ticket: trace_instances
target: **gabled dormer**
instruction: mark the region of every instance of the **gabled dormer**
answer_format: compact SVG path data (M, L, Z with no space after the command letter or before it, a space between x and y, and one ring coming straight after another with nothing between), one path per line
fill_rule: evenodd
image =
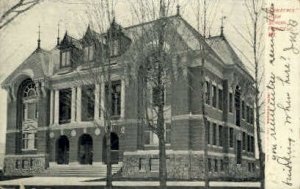
M79 52L81 48L81 45L78 40L68 35L68 33L66 32L63 39L59 45L58 48L60 51L60 68L67 68L71 67L76 63L75 60L78 60Z
M125 34L121 25L117 24L115 21L115 19L114 18L110 26L110 27L107 32L106 37L106 43L108 48L109 56L111 57L115 57L119 56L125 52L129 47L131 43L131 39L125 35Z
M90 26L89 25L85 34L82 39L82 44L83 52L82 56L83 63L93 62L95 59L96 55L96 51L97 41L98 41L97 36L98 34L90 28Z

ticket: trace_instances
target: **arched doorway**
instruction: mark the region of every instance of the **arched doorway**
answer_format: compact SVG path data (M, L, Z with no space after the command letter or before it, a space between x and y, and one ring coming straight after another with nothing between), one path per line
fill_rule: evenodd
M57 140L56 147L57 147L56 154L56 160L57 164L68 164L69 162L69 141L67 137L68 136L62 135L64 136L59 136L61 137Z
M91 136L87 134L83 134L79 139L78 144L78 160L80 164L92 164L93 160L93 141Z
M119 138L117 134L113 132L113 134L112 132L110 136L111 146L111 163L113 164L117 164L119 160ZM103 162L106 163L107 161L107 157L106 153L107 154L106 142L106 138L104 135L103 142Z

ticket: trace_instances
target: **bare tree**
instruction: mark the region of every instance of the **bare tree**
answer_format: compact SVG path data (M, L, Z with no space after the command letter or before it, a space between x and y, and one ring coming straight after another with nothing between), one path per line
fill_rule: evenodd
M2 29L18 17L24 13L31 9L43 0L18 0L15 4L5 9L4 6L4 2L2 6L3 10L0 13L0 30Z
M205 188L209 188L209 183L208 160L208 143L207 138L209 133L208 131L209 127L209 123L207 119L207 115L205 105L205 67L206 59L208 55L207 48L199 43L199 45L201 57L200 82L201 88L200 94L202 103L201 104L201 112L203 116L203 121L204 129L203 127L204 153L203 159L204 165L204 174ZM214 1L210 1L208 2L205 0L196 0L196 7L195 14L197 27L197 31L202 34L204 40L208 37L207 34L208 32L210 37L210 31L213 23L216 16L216 10L219 4L218 0Z
M263 149L263 145L262 136L264 132L263 125L263 120L262 120L264 112L264 101L263 97L264 91L263 92L264 62L263 58L265 46L264 47L265 27L266 20L264 19L265 13L263 9L264 4L264 0L244 0L244 5L247 10L248 16L249 17L245 17L246 23L246 28L243 29L247 32L242 32L240 29L233 25L232 25L234 29L238 34L251 49L251 54L250 56L246 54L240 50L235 46L235 47L239 52L250 64L249 69L254 72L254 80L255 98L254 102L255 110L255 123L257 143L258 149L259 167L261 187L263 189L265 186L265 155Z

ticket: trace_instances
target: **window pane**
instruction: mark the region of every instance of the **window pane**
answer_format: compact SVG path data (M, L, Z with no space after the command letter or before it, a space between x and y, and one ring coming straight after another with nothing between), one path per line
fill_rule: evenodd
M89 49L89 61L92 61L94 58L94 46L90 46Z
M218 103L219 101L218 105L220 105L218 107L221 111L223 108L223 90L221 89L219 89L218 94Z
M95 96L95 89L94 85L90 85L88 86L83 86L82 91L82 119L83 121L87 121L92 119L94 118Z
M71 56L70 58L70 52L68 50L67 55L66 66L69 66L70 64L70 60Z
M214 122L213 127L213 145L216 145L216 139L217 135L216 130L216 125Z
M144 134L144 144L150 144L150 131L145 131Z
M61 123L65 123L70 121L71 117L71 89L63 89L59 91L59 122Z
M219 146L222 146L223 142L222 140L223 138L223 132L222 127L223 126L219 125Z
M241 142L239 139L237 142L237 164L241 164Z
M212 103L213 107L216 107L217 103L217 90L216 86L213 86L212 100Z
M206 104L210 104L210 84L207 80L206 82L206 86L205 90L206 94Z
M36 118L36 104L34 103L28 103L27 106L28 106L27 111L27 119L31 119L32 120Z
M157 158L151 158L150 161L150 170L153 171L158 171L159 169L159 159Z
M230 147L233 147L233 137L234 139L233 134L233 128L229 128L231 129L228 131L230 131L229 136L230 134Z
M86 48L85 46L84 51L83 57L85 62L88 61L88 55L89 57L88 50L89 50L87 46Z

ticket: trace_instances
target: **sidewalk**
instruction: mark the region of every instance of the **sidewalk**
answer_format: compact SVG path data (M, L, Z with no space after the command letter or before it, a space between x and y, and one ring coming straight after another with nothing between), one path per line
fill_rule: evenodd
M104 181L99 181L100 177L42 177L32 177L28 178L24 178L2 181L0 181L0 186L39 186L105 186L106 182ZM221 187L236 187L259 188L260 184L259 182L227 182L211 181L209 185L216 188ZM114 186L134 187L153 186L159 186L159 181L113 181ZM179 186L191 187L204 186L204 181L168 181L167 184L168 186L181 187Z

